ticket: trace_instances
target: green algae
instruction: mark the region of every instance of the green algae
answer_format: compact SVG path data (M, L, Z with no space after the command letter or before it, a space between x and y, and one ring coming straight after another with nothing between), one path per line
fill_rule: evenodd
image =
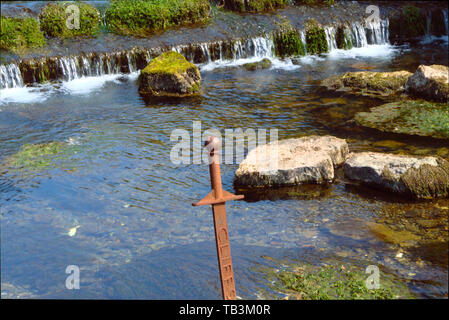
M243 67L248 71L254 71L260 69L266 69L270 68L272 64L270 59L265 58L260 61L255 62L251 63L244 64Z
M289 56L301 56L305 55L305 45L301 39L299 31L291 27L288 27L281 31L274 34L274 44L275 52L276 56L282 57Z
M286 294L288 299L309 300L346 300L365 299L374 300L414 298L405 284L400 283L398 279L380 270L380 289L368 289L366 285L366 280L369 275L365 273L365 269L356 266L348 263L342 263L334 262L319 266L315 266L302 263L288 266L288 269L277 272L270 270L265 270L269 279L274 281L273 289Z
M426 136L443 139L449 139L449 105L442 103L436 103L419 100L407 100L403 101L390 103L376 107L370 109L370 112L360 112L355 115L356 124L386 132L400 133L404 134Z
M318 23L315 19L309 19L306 23L306 34L307 54L316 54L328 52L329 48L328 47L325 31Z
M244 12L253 12L251 13L260 12L271 11L283 7L289 3L289 0L224 0L224 8L229 10L243 13Z

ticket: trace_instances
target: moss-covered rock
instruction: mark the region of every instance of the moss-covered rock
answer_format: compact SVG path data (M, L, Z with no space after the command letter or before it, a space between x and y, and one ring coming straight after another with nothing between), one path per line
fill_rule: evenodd
M307 54L316 54L328 52L328 46L327 41L326 34L324 30L318 23L315 19L309 19L306 23L305 27L306 29L306 36Z
M347 158L343 166L346 177L366 185L381 189L401 195L421 199L429 199L439 197L449 197L449 162L441 158L433 157L427 157L423 158L404 155L397 155L371 152L351 153Z
M201 76L198 67L186 60L184 56L174 51L170 51L162 54L153 60L142 70L138 80L139 84L139 92L144 95L157 96L170 96L179 97L199 94L201 90Z
M402 92L408 79L412 74L406 71L386 72L373 72L363 71L361 72L348 72L342 75L330 77L322 81L322 85L331 90L340 90L349 91L354 94L379 97L377 96L386 96Z
M370 112L360 112L355 115L355 120L359 125L387 132L415 135L426 136L443 139L449 139L449 108L447 104L443 103L433 103L421 100L408 100L404 101L396 102L386 104L376 107L370 109Z
M424 12L419 8L415 6L411 5L405 5L401 10L397 11L393 10L389 18L389 30L390 40L392 43L396 40L401 39L409 39L425 35L426 31L426 17Z
M336 34L336 43L338 48L348 50L352 48L353 46L353 42L352 37L349 30L343 26L339 26L337 29Z
M163 1L145 0L112 0L110 6L106 11L105 16L106 22L109 28L116 33L126 35L130 34L140 36L145 36L159 30L163 30L167 28L205 22L209 18L210 12L210 5L209 0L167 0Z
M246 70L250 71L254 71L260 69L266 69L270 68L272 64L271 60L265 58L260 61L255 62L251 63L244 64L243 66Z
M269 11L284 7L285 5L289 3L289 0L224 0L224 6L226 9L238 12L260 12Z
M282 57L289 56L301 56L305 54L305 45L301 39L300 35L298 30L297 30L290 27L278 32L274 36L274 44L275 52L276 56Z
M93 36L100 31L101 16L100 12L93 6L83 2L78 1L74 3L63 2L65 3L49 3L42 11L39 16L42 30L46 36L65 38L70 38L78 36ZM72 28L68 28L67 21L69 19L70 13L66 13L66 10L69 5L76 5L79 9L79 26L76 25Z
M412 96L432 101L443 102L448 102L449 98L449 69L447 66L439 65L429 65L431 66L420 65L417 70L408 80L405 86L407 93Z
M0 42L0 49L6 50L18 53L22 52L30 48L35 48L44 46L46 43L44 36L40 29L38 21L36 19L27 17L23 18L5 17L1 15Z
M294 4L297 5L333 5L335 2L335 0L294 0Z

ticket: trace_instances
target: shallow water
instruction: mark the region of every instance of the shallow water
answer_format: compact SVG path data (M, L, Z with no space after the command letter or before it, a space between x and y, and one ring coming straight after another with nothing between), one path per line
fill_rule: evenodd
M440 154L448 159L447 141L392 135L363 130L348 122L355 113L383 103L377 99L330 93L319 86L319 81L332 74L367 69L375 71L405 70L414 71L420 63L447 64L447 40L426 46L408 47L378 46L284 61L276 60L272 69L249 72L234 66L241 62L202 67L203 97L184 101L146 102L137 93L136 74L88 78L33 88L20 88L20 94L2 89L0 108L0 162L18 151L23 144L66 141L74 148L67 158L56 159L50 167L37 171L19 171L3 166L0 172L1 246L2 297L186 299L193 298L220 299L220 291L210 207L191 207L191 203L200 199L210 191L207 165L176 165L170 162L170 150L176 144L169 139L173 129L184 129L192 133L192 121L201 121L202 129L215 128L221 131L234 128L278 129L280 138L330 134L347 139L352 152L365 150L412 154ZM258 298L268 285L257 268L269 264L263 256L319 263L325 256L341 261L358 261L363 270L368 264L377 265L400 278L419 297L447 297L448 265L448 198L424 203L402 200L384 193L360 187L345 180L339 171L336 183L330 186L311 186L260 191L234 190L233 179L237 165L222 164L222 177L225 190L245 193L248 200L228 202L227 209L238 296L242 298ZM407 231L414 240L398 243L375 232L373 221L397 232ZM65 290L66 265L78 265L81 270L81 290ZM79 226L74 236L68 236L70 229Z

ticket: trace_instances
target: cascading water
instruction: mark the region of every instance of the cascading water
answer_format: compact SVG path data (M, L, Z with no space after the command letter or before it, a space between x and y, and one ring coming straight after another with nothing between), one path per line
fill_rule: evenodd
M15 64L11 64L7 65L0 65L0 88L4 88L23 87L24 83L23 82L22 76L19 67Z
M167 50L173 50L182 54L190 61L197 64L206 64L214 62L221 62L252 58L274 58L274 44L271 34L264 37L230 40L222 40L214 42L180 45L171 47L147 49L143 48L137 48L127 51L100 54L94 53L84 54L77 56L52 57L39 60L23 61L18 64L0 65L0 88L7 88L48 81L69 81L85 77L132 73L144 68L152 58ZM388 20L379 20L368 23L355 22L348 26L347 31L354 47L362 47L372 44L388 44ZM337 27L329 26L324 28L330 51L337 49L336 37ZM300 36L303 42L306 43L306 33L300 29ZM308 48L305 44L305 53ZM447 23L447 11L445 17Z

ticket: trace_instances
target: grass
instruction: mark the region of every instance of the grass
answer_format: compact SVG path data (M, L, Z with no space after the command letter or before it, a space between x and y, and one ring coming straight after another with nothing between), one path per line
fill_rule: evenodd
M144 36L160 30L164 30L173 27L205 22L209 18L210 10L209 0L112 0L110 6L106 11L106 22L109 28L114 32L118 34Z
M80 36L94 36L100 31L101 15L97 9L90 5L79 1L72 3L67 2L59 3L51 3L46 6L39 15L41 28L45 35L50 37L69 38ZM67 26L67 18L70 21L68 12L66 14L66 9L71 3L79 7L79 28L75 28L69 29Z
M31 48L36 48L44 46L46 43L45 38L39 27L39 24L37 20L32 18L17 18L1 16L0 43L0 48L6 50L13 51L11 52L19 53Z

